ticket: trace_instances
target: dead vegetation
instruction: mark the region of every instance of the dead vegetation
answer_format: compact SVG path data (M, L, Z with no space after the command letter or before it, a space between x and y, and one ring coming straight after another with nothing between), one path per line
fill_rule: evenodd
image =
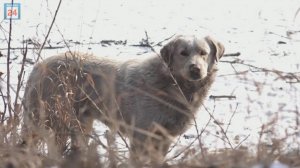
M42 146L29 147L22 142L21 133L22 111L20 91L24 86L24 66L29 63L26 62L27 54L27 45L25 44L22 50L22 62L19 73L16 88L6 81L2 80L1 99L4 105L1 109L0 142L0 165L4 168L11 168L26 167L30 168L47 167L62 167L66 168L71 167L85 168L92 167L107 167L111 168L118 167L132 167L128 158L129 146L120 149L118 143L108 130L104 137L105 141L95 132L91 135L86 135L91 139L85 152L66 153L63 157L54 158L47 155L48 149ZM274 118L267 123L261 126L261 130L259 134L259 141L251 146L244 145L244 141L249 137L242 138L236 146L227 133L228 128L214 117L213 113L210 113L210 119L207 124L216 124L219 131L216 137L225 142L229 148L215 149L208 149L203 147L203 143L205 139L206 126L197 132L197 136L191 137L184 135L186 139L194 139L191 143L181 148L180 152L169 156L167 160L167 164L161 167L214 168L243 168L257 166L268 167L277 161L293 167L300 167L300 153L299 146L291 148L286 140L294 136L295 142L292 142L299 145L297 141L299 134L299 125L294 127L294 133L286 133L286 137L277 139L275 126L278 118ZM295 74L268 70L246 64L244 65L266 73L272 73L278 76L277 80L282 80L288 82L292 80L297 82L300 77ZM217 102L224 99L235 99L237 96L231 96L222 95L220 96L211 96L210 98ZM9 98L9 92L3 93L3 88L5 85L17 95L13 102ZM232 110L228 126L235 114L235 109ZM234 58L229 64L244 63L235 61L238 58ZM176 142L170 150L174 150L177 144ZM126 139L121 136L123 142L126 144ZM296 120L298 120L299 116L296 110ZM288 81L284 76L291 76ZM150 167L146 163L143 167ZM50 146L47 148L56 148Z
M108 130L104 136L94 132L90 135L86 135L91 139L84 153L75 153L67 154L59 158L52 158L47 155L48 150L44 147L29 147L23 143L21 137L22 109L20 92L24 87L24 67L34 61L27 57L28 53L27 41L25 40L24 46L19 48L12 48L15 50L20 50L22 60L19 72L17 86L11 83L11 76L10 72L13 53L10 44L12 27L10 23L7 53L1 52L0 57L6 57L6 65L7 69L6 73L0 72L1 79L0 96L1 105L0 110L0 168L42 168L47 167L70 168L76 168L105 167L114 168L118 167L123 168L131 167L128 156L129 147L126 143L126 139L121 136L121 140L126 145L122 149L118 143ZM214 117L213 113L206 109L210 113L210 118L205 127L197 130L197 135L191 137L183 134L188 139L194 139L183 147L179 147L178 152L168 157L167 162L163 167L178 168L230 168L269 167L278 161L291 167L300 168L300 144L299 140L300 126L300 113L297 105L294 112L296 125L292 128L294 132L286 132L285 137L276 137L276 125L279 118L274 118L260 127L259 137L259 141L249 146L243 143L248 137L240 140L235 146L228 134L226 126ZM233 65L242 65L250 68L246 71L236 71L234 75L244 81L252 82L259 93L263 83L257 83L247 78L247 73L252 72L257 73L272 74L275 80L281 80L292 85L299 84L300 78L300 74L280 71L258 67L244 62L237 57L242 53L237 52L232 54L227 54L230 60L220 62ZM216 149L208 149L204 147L203 142L206 141L205 135L208 124L213 124L217 126L216 139L219 139L229 146L228 148ZM237 99L235 95L216 95L209 97L212 99ZM147 35L147 39L142 41L139 47L147 47L151 46ZM45 41L40 47L32 47L32 49L40 49L38 57L40 59L40 52L45 46L46 38ZM228 125L235 114L234 108L232 111L228 112L231 116ZM173 147L169 150L175 150L176 146L180 146L175 141ZM119 45L118 41L109 41L109 44L113 43ZM124 46L127 42L119 42ZM195 120L195 127L197 128L197 123ZM143 165L143 167L149 167L149 165ZM293 141L286 141L291 138ZM300 92L296 88L295 92ZM47 49L53 49L51 46ZM47 148L55 148L50 146Z

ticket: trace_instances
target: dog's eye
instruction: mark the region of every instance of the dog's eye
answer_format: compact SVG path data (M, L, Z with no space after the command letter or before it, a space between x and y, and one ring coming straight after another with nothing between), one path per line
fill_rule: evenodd
M209 54L205 51L200 51L200 55L206 55Z
M181 55L186 57L189 56L189 52L186 50L184 50L180 52Z

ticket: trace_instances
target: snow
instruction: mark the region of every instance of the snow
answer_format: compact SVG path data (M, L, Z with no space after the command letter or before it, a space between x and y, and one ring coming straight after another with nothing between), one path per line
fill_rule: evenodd
M206 1L202 0L166 0L162 1L146 0L113 0L109 1L101 0L69 0L63 1L55 23L48 39L51 46L64 46L63 39L86 44L69 43L72 50L93 53L97 55L116 55L125 59L129 56L147 51L146 49L129 46L133 44L138 44L147 32L151 41L157 43L175 34L193 34L201 36L210 35L222 42L226 48L226 53L240 52L238 59L257 67L293 73L299 77L300 73L300 33L288 35L288 31L300 31L300 16L295 16L296 12L300 7L299 0L284 1L280 0L229 0L225 1L219 0ZM293 134L297 134L285 140L287 146L295 146L299 148L299 127L296 123L299 119L300 93L300 83L288 83L273 73L257 72L255 68L237 64L231 65L220 61L218 77L210 92L211 95L234 95L238 98L231 100L214 100L207 98L205 108L201 108L197 117L197 126L201 131L210 119L208 112L213 113L214 117L223 124L224 130L228 125L227 135L234 147L243 145L248 147L259 142L259 133L264 125L273 134L263 137L265 141L270 142L272 138L282 138ZM20 2L22 9L21 20L13 21L12 47L22 47L22 39L31 39L42 43L54 15L58 0L25 0ZM207 149L229 147L220 137L223 137L218 125L211 121L202 137L203 144ZM16 86L21 57L20 50L14 50L11 58L18 58L12 61L11 67L12 87ZM1 53L6 55L9 22L6 20L1 21L0 43ZM114 45L107 47L90 43L106 40L127 40L127 45ZM68 50L64 49L43 50L42 54L43 58ZM0 57L0 71L5 73L2 77L6 77L6 57ZM180 144L189 144L194 138L186 139L181 137ZM196 130L194 125L185 135L196 135ZM34 61L37 56L35 51L29 50L29 55ZM26 78L30 72L32 65L26 65ZM107 128L97 125L97 131L104 132ZM239 72L248 71L243 74L234 75L235 70ZM225 57L221 60L231 61L232 57ZM270 121L274 121L273 125L268 127ZM286 44L278 44L279 40ZM154 48L159 51L160 46ZM2 103L0 109L4 109Z

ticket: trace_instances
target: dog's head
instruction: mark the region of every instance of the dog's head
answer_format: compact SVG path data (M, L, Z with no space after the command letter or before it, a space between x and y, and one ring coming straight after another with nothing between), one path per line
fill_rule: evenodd
M199 39L194 36L178 36L171 41L162 48L160 52L164 60L168 65L171 70L172 74L176 77L181 77L187 80L192 81L197 81L202 79L206 77L209 72L214 68L216 63L217 63L224 53L224 46L219 42L208 36L204 38Z

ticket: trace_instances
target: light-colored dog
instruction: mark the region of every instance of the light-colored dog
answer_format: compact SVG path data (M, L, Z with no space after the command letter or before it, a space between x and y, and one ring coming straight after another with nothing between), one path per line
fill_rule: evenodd
M150 158L154 162L161 161L168 149L173 137L183 133L189 126L195 114L198 110L215 78L217 69L216 64L225 51L223 45L210 37L200 38L192 36L177 36L161 49L161 56L157 55L142 61L131 60L124 62L113 61L107 58L77 53L68 53L48 58L35 66L29 78L24 97L24 129L28 137L40 137L47 132L52 132L55 138L55 144L59 146L59 151L64 151L69 137L71 137L73 151L82 148L82 144L86 144L86 135L91 132L94 119L98 119L114 130L127 135L130 139L132 156L140 159L144 156Z

